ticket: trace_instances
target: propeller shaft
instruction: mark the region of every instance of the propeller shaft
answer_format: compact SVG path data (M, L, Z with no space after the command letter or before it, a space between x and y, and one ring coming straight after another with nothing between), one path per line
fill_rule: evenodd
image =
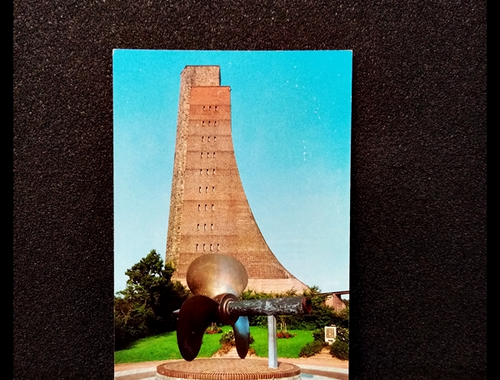
M224 309L232 316L244 316L267 315L282 315L309 314L311 311L311 301L306 297L302 297L275 298L233 301L228 302Z

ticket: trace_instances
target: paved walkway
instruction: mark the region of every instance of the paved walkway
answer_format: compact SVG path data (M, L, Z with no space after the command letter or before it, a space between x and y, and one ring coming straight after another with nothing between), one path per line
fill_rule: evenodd
M278 358L279 362L294 364L301 368L301 378L305 380L307 379L318 380L330 380L334 379L341 380L348 380L348 361L343 361L332 357L326 351L309 358L300 358L296 359L282 358ZM165 363L165 360L161 361L157 361L138 363L115 364L115 379L120 380L155 380L156 371L156 367L161 364ZM234 348L222 357L226 358L239 358ZM268 362L268 358L260 358L253 356L250 358Z

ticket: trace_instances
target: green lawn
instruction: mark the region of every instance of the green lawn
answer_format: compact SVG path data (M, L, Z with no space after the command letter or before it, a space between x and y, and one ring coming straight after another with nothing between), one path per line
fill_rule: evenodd
M287 330L292 334L297 334L295 337L287 339L277 339L277 353L279 358L298 358L301 349L305 344L314 341L311 331L299 330ZM256 327L250 327L250 332L254 339L254 343L249 346L256 351L256 355L260 357L268 357L268 331L266 328Z
M135 342L127 349L115 351L115 364L163 360L182 359L177 344L176 331L155 336L141 339ZM289 330L290 333L295 333L298 335L289 339L277 339L277 345L278 357L285 358L297 358L302 347L307 343L314 341L310 331L294 330ZM268 337L266 328L251 326L250 332L255 342L249 346L256 351L257 356L264 357L268 357ZM218 343L222 334L205 334L198 358L203 357L210 357L222 346ZM231 331L231 326L222 327L224 332Z

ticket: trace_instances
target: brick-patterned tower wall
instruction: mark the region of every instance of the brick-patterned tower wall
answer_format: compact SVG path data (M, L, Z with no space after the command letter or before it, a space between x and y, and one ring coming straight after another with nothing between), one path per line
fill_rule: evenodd
M181 73L177 127L172 184L168 227L167 234L167 253L166 257L167 261L172 261L174 265L178 265L180 252L180 238L181 234L180 227L182 216L182 208L184 189L184 174L186 163L189 110L190 90L192 86L220 86L220 68L217 66L187 66Z
M229 87L207 84L211 81L204 80L203 83L192 81L181 85L181 95L172 191L171 209L175 214L170 216L167 243L167 260L172 260L176 268L174 278L184 283L188 266L196 258L207 253L223 253L237 258L246 267L249 277L249 288L257 291L282 292L290 289L301 290L308 288L284 268L271 251L261 233L250 209L239 174L235 157L231 131L231 107ZM203 66L214 76L220 74ZM192 74L184 77L191 78ZM201 67L194 67L199 71Z

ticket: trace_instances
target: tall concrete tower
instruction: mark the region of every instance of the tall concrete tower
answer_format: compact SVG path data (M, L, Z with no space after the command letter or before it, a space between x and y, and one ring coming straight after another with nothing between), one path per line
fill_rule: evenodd
M300 292L308 287L286 270L271 251L259 230L248 203L239 174L235 157L231 131L231 113L230 90L229 86L220 86L220 66L186 66L181 74L180 94L171 199L166 252L166 260L173 262L176 268L174 278L185 284L187 268L192 261L203 254L218 253L229 255L239 260L247 269L249 280L247 289L263 292L271 292L278 293L293 289Z

